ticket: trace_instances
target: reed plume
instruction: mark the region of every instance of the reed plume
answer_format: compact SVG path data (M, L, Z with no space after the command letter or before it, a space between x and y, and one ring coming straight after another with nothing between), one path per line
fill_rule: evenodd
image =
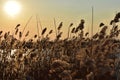
M60 30L62 27L63 26L63 22L61 22L58 27L57 29Z
M72 23L68 26L71 27L73 26L73 23Z
M105 25L104 23L100 23L99 27L101 27Z
M4 35L4 39L6 39L8 35L6 32Z
M26 32L25 36L26 38L29 34L29 31L27 31L27 34Z
M85 21L82 19L81 18L81 23L79 24L78 29L83 30L84 29L84 25Z
M18 25L14 28L17 29L20 25L21 24L16 24Z
M57 39L61 39L60 38L63 32L61 32L57 35Z
M34 38L37 38L37 35L34 35Z
M15 32L15 34L16 36L19 30L18 27Z
M75 33L75 28L76 27L72 28L71 33Z
M98 39L96 38L100 35L97 33L95 35L94 34L92 38L94 39Z
M4 31L0 31L0 36L3 32Z
M44 28L42 31L41 35L44 35L47 29L48 28Z
M19 34L19 38L23 37L22 36L22 32L20 30Z
M88 32L86 32L85 35L86 36L90 33Z
M51 34L53 31L54 30L50 30L49 34Z

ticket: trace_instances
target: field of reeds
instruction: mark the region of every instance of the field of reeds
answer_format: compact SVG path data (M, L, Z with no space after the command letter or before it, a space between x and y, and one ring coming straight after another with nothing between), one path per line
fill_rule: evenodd
M20 38L25 38L29 36L29 31L23 35L23 31L19 31L20 24L18 24L15 28L15 32L11 36L10 32L6 32L0 31L0 80L120 80L120 50L120 30L119 26L120 27L117 23L119 23L120 13L117 13L114 19L110 21L110 25L112 25L112 29L111 29L109 34L106 34L109 26L106 26L105 23L100 23L99 28L100 26L100 31L95 34L94 33L92 37L89 37L90 33L88 32L84 32L84 27L85 21L82 19L80 24L75 27L71 27L75 24L71 23L69 26L68 31L68 37L64 39L61 39L62 33L63 33L61 30L63 23L61 22L58 27L55 27L56 37L55 39L51 41L49 35L51 35L52 34L54 30L50 30L48 34L46 33L47 29L48 28L43 28L42 32L39 34L35 34L34 37L28 40L22 39ZM14 36L18 36L17 38Z

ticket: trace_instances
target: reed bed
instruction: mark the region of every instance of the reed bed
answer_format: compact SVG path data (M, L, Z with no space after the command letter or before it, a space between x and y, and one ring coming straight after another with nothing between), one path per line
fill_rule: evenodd
M50 35L55 32L51 29L45 38L45 34L47 33L47 27L43 28L42 33L41 31L41 36L39 36L35 34L33 38L29 39L28 41L24 40L21 40L21 38L25 38L25 37L29 36L29 30L24 37L23 32L19 31L20 24L18 24L15 28L15 34L10 36L10 32L7 32L3 33L3 31L0 31L0 80L120 80L119 76L120 74L119 70L120 62L119 56L120 54L120 39L118 39L120 36L119 37L120 32L119 25L116 24L119 23L120 13L117 13L115 17L109 24L113 26L109 34L106 34L109 26L107 26L103 23L100 23L101 30L95 34L90 38L88 37L89 33L89 32L84 33L84 27L85 21L82 19L79 25L75 27L71 27L75 24L71 23L68 27L69 31L68 33L68 37L64 39L61 39L62 33L61 29L63 25L62 21L56 29L56 37L55 39L51 41L49 35ZM14 35L19 36L18 40ZM91 48L92 45L92 49Z

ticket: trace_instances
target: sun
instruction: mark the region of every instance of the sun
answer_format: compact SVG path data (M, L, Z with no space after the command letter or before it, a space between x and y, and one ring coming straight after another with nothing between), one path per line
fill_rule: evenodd
M18 15L16 14L20 13L21 9L21 5L16 1L8 1L4 6L4 10L8 15L13 16Z

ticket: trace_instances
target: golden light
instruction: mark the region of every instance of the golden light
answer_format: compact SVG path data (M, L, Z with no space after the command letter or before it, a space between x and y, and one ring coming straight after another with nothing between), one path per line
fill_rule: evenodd
M15 16L16 14L20 13L21 9L21 5L16 1L9 1L5 4L4 8L5 12L9 15L11 16Z

